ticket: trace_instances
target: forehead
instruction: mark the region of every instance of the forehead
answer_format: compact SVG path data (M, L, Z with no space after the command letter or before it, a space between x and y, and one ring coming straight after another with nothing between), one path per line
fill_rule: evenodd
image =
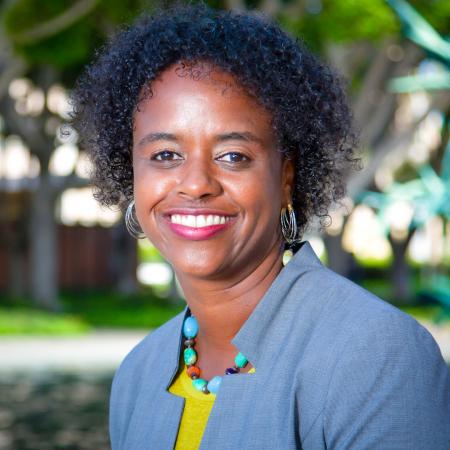
M153 82L144 88L143 92L145 97L146 88L149 88L152 97L163 94L166 90L176 91L177 89L186 90L192 89L195 90L209 91L213 94L217 95L222 94L225 98L238 97L245 97L247 101L258 103L246 91L233 75L218 67L209 62L203 61L192 62L186 61L182 61L171 65L160 73Z
M187 120L196 114L205 121L220 121L230 124L238 122L252 123L254 126L271 127L271 114L257 102L236 79L233 75L207 62L199 62L192 64L181 62L172 65L163 71L148 85L142 90L141 97L135 112L135 119L138 123L140 115L151 116L153 120L170 120L184 116Z

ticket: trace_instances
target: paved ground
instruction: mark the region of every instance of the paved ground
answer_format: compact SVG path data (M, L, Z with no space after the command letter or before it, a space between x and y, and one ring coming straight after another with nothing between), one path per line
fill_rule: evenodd
M77 337L4 337L0 338L0 379L18 372L28 372L53 371L74 373L79 372L107 372L115 369L126 355L147 333L146 331L139 332L133 331L115 331L99 331Z
M115 369L128 351L144 337L147 332L113 332L104 331L77 338L52 338L34 337L0 338L0 450L110 450L108 432L108 401L111 381ZM429 324L425 324L437 341L446 360L450 365L450 327L442 328Z
M134 332L102 331L79 337L4 337L0 339L0 450L110 450L108 431L108 402L112 378L114 371L128 352L144 337L147 332Z
M139 332L133 331L99 331L80 337L4 337L0 339L0 379L19 372L55 371L73 373L79 372L88 373L96 372L101 373L109 372L115 369L126 355L147 333L146 331ZM438 343L445 359L450 363L450 326L442 327L428 323L424 323Z

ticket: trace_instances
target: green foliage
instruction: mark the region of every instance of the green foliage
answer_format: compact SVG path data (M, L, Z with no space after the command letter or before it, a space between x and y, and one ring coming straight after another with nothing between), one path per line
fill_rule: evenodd
M142 294L126 296L105 292L106 293L98 292L74 294L67 294L63 296L62 300L65 310L79 317L92 326L99 327L134 328L148 329L155 328L161 325L183 310L186 304L173 305L169 300L157 296L151 291L144 292Z
M103 44L107 37L116 29L117 25L132 21L139 12L151 10L154 3L147 0L133 0L125 2L117 0L100 0L95 8L88 14L69 26L64 30L37 42L27 43L22 43L17 39L21 33L26 32L60 15L77 2L73 0L49 0L36 2L35 0L19 0L11 4L2 17L6 32L12 39L16 51L32 65L47 64L61 70L70 70L75 67L80 68L90 60L96 48Z
M95 38L96 31L89 19L78 21L62 31L49 37L35 42L22 44L16 41L20 35L58 16L74 3L73 1L61 0L36 2L32 0L20 0L11 4L4 14L3 19L6 32L11 36L16 52L26 59L30 65L47 64L59 69L84 64L91 56L93 49L93 45L98 44L99 40Z
M286 8L279 11L278 18L283 27L296 36L302 37L313 50L320 51L329 43L347 44L356 41L364 40L376 42L388 35L397 35L400 30L399 20L384 0L316 0L317 5L322 5L319 13L307 12L310 1L302 0L302 4L306 6L295 15L290 10L294 5L295 1L286 1L281 4ZM94 9L64 30L44 40L30 44L15 44L16 51L32 64L49 64L59 69L69 70L86 64L91 58L95 48L99 47L116 29L118 25L130 23L140 12L151 12L160 2L153 0L99 0ZM7 7L2 18L6 33L13 37L44 23L57 16L76 4L76 0L16 0ZM448 33L450 22L450 2L443 0L415 0L410 2L439 32ZM257 9L262 3L255 0L249 0L245 3L249 9ZM217 8L225 7L222 0L209 0L208 3Z
M421 321L427 321L432 322L437 320L435 319L442 314L442 309L439 305L435 305L429 306L422 305L420 306L400 306L400 309L406 313Z
M447 0L412 0L414 1L409 1L410 5L414 7L437 31L445 36L450 32L450 2Z
M309 47L320 52L326 44L333 43L345 44L361 40L376 42L386 36L398 33L399 27L394 14L384 0L343 0L339 1L325 0L321 12L317 14L305 13L297 16L281 14L280 20L287 30L297 36L302 36Z
M155 246L145 239L138 241L138 260L141 262L163 262L165 261Z
M13 35L20 33L38 25L43 21L48 20L57 16L69 7L74 4L74 0L63 0L41 1L37 2L34 0L18 0L14 2L10 2L10 5L4 13L4 20L6 31Z
M124 24L132 22L138 14L145 12L151 13L159 3L154 0L130 0L126 1L120 0L100 0L99 13L103 16L104 20L112 24Z
M103 292L65 293L61 297L64 313L51 313L27 306L31 303L25 299L19 300L0 298L0 331L0 335L68 335L85 333L95 327L120 328L132 328L150 330L158 327L183 310L185 306L184 302L174 306L168 299L159 297L150 291L135 295L125 296L113 293Z
M21 308L8 308L2 307L0 310L0 335L66 335L81 334L87 332L90 328L88 324L80 318L69 314L53 314L35 309Z

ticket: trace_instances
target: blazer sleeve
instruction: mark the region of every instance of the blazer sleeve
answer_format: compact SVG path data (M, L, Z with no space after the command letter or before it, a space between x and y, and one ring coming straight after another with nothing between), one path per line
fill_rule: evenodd
M405 314L399 312L384 315L360 324L353 329L333 370L323 414L324 437L327 448L337 450L389 449L442 450L450 450L450 374L437 345L430 333L416 321Z

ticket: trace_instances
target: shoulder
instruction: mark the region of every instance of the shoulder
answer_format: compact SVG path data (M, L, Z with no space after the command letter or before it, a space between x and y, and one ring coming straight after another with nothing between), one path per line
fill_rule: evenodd
M308 329L308 340L311 359L315 361L322 360L321 367L327 368L326 373L333 375L338 370L373 370L374 366L394 361L414 371L420 365L426 364L443 367L444 363L439 347L427 329L409 315L348 279L323 266L309 272L303 277L298 278L296 292L303 291L298 307L297 315L310 322L305 325ZM302 301L308 305L301 307ZM323 362L327 360L328 364L324 366Z
M413 338L424 339L434 347L436 345L430 333L412 317L386 301L348 279L323 266L317 270L311 271L308 275L310 279L308 284L315 293L315 297L320 304L320 322L332 329L333 339L350 344L351 339L355 338L355 344L359 341L364 340L364 335L369 341L377 334L376 343L390 341L393 346L397 339Z
M308 367L314 366L316 386L318 381L317 374L321 374L320 382L324 396L320 398L322 421L325 438L331 448L382 448L447 448L450 441L450 373L437 344L429 332L412 317L349 280L323 267L310 273L313 288L317 294L317 321L310 334L308 358Z

